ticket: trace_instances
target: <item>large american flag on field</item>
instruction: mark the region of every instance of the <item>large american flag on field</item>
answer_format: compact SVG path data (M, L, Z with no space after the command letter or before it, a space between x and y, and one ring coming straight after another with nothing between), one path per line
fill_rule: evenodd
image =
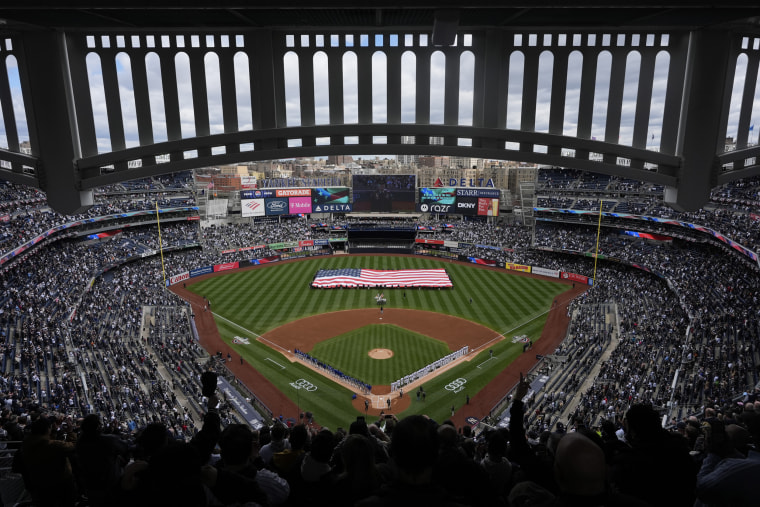
M355 268L347 269L329 269L319 270L312 281L312 287L321 288L360 287L452 287L453 285L445 269L419 269L397 270L379 270Z

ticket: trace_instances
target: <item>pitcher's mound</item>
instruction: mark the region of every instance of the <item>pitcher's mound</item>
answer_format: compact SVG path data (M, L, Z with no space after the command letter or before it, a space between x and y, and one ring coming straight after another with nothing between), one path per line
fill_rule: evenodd
M368 355L374 359L386 359L391 358L394 354L392 350L388 349L381 348L377 348L369 351Z

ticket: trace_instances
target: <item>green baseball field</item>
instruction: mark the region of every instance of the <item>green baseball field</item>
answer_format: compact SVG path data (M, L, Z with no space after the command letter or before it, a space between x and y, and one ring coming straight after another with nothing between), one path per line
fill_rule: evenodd
M279 264L266 265L255 269L222 274L188 285L189 290L208 299L222 340L265 377L302 411L311 411L320 424L331 428L346 427L362 413L353 398L359 391L332 381L330 376L293 361L291 352L296 347L326 364L387 394L387 385L453 352L452 343L466 343L478 353L424 382L425 400L417 399L415 391L407 391L405 407L399 416L422 413L440 421L450 417L452 407L459 409L467 396L473 397L522 352L525 338L535 342L540 336L554 298L567 289L567 285L542 279L513 275L504 270L487 269L424 257L362 256L331 256ZM387 301L382 314L377 306L375 289L311 289L310 283L318 269L360 268L388 270L446 268L454 289L383 289ZM473 323L464 337L442 339L443 335L454 333L449 323ZM352 325L347 324L359 313L364 319ZM371 322L365 318L371 308ZM395 324L395 316L403 317ZM379 356L371 351L382 351Z

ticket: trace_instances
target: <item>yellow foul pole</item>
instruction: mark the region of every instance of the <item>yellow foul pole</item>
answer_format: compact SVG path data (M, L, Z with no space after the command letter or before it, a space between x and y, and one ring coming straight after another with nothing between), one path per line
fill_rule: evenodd
M162 242L160 225L159 214L158 202L156 200L156 217L158 228L159 243L162 271L164 286L166 285L166 280L164 264L163 253L163 247Z
M599 214L597 234L595 251L594 256L594 262L593 281L593 285L596 285L596 271L598 256L599 248L599 244L601 224L603 204L603 200L600 200Z

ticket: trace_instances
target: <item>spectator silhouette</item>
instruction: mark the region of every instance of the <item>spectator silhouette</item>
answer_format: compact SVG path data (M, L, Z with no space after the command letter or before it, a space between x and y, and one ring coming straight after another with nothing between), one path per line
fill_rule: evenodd
M391 441L389 466L394 477L390 483L381 488L378 494L365 499L355 504L361 507L388 506L400 507L426 505L433 505L451 507L465 505L452 500L446 491L433 482L433 469L436 463L438 454L438 437L435 423L427 417L420 415L411 415L401 420L395 428Z
M290 476L289 483L294 494L291 500L291 504L305 504L310 503L320 505L334 504L333 496L335 475L330 464L330 459L333 453L335 445L335 439L333 434L330 430L325 428L312 437L308 450L303 456L297 468Z
M213 490L215 497L224 504L254 502L264 505L279 505L284 503L288 498L290 491L290 485L275 473L267 469L258 470L254 459L255 451L255 435L248 425L242 424L231 424L222 431L219 440L220 459L214 464L217 473Z
M704 459L698 473L696 486L697 498L695 507L709 506L724 507L744 507L758 505L757 479L760 475L760 452L749 448L749 432L744 428L733 424L725 427L722 421L715 419L703 422L707 455Z
M298 424L290 429L288 440L289 446L281 451L275 453L272 457L271 466L279 475L290 481L300 474L300 466L306 452L306 448L309 443L309 435L306 426L302 424Z
M439 447L437 459L433 469L433 482L438 485L439 489L446 492L452 500L468 505L487 505L496 507L506 504L501 501L499 496L502 492L489 481L489 476L482 466L474 460L469 458L460 445L460 437L454 425L450 421L446 421L437 427Z
M488 475L491 488L505 500L512 486L513 467L507 457L508 451L508 430L500 429L491 432L486 436L487 448L486 454L480 463Z
M123 470L129 459L129 450L127 442L115 434L104 434L100 416L96 414L88 414L81 423L81 433L76 443L76 454L79 474L89 503L92 507L108 507L114 504Z
M14 458L14 470L22 474L25 486L31 497L34 507L65 507L74 506L78 495L77 489L70 459L73 458L75 448L73 443L51 439L52 421L47 417L40 414L29 426L29 434L25 437L21 449Z
M559 488L559 495L546 505L555 507L588 506L645 507L649 504L642 500L611 491L607 479L607 470L604 450L591 439L579 432L574 432L563 435L557 446L554 464L554 472L555 480Z
M208 463L221 431L221 420L217 408L218 398L213 394L208 397L208 409L201 429L189 443L168 439L165 427L161 423L149 426L151 432L141 438L145 452L144 456L145 460L135 461L126 469L121 482L124 492L122 500L123 505L163 506L170 505L181 505L185 507L206 507L216 502L210 489L214 484L215 475Z
M269 465L270 464L275 453L281 452L290 448L290 443L286 437L287 429L282 423L277 423L270 429L270 442L261 447L259 454L265 465Z
M353 506L359 500L376 494L381 484L381 478L376 466L373 444L366 436L359 434L347 435L340 448L341 460L344 466L344 471L335 478L333 502L335 506Z
M689 453L688 442L683 436L671 433L662 428L658 414L649 404L635 404L626 413L624 421L626 441L630 447L619 453L612 464L614 485L623 493L639 498L655 506L672 507L676 506L693 507L697 468Z

